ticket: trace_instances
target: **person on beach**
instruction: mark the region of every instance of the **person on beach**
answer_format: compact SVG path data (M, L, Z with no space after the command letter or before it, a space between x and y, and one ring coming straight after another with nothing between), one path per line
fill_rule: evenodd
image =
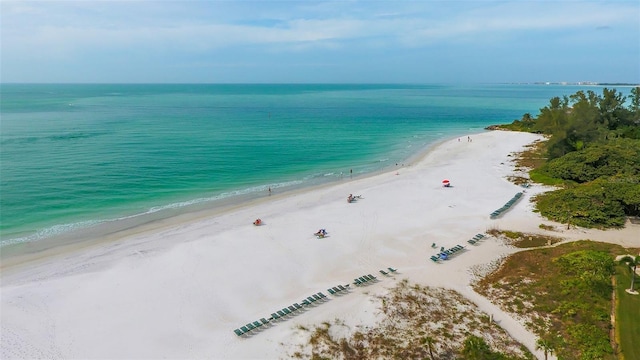
M326 235L326 230L324 229L320 229L313 235L315 235L319 238L324 238Z

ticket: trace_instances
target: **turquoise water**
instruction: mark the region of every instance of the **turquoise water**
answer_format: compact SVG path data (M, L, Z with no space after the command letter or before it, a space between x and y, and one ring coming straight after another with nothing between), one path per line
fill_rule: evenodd
M528 112L534 115L553 97L575 93L580 87L528 85L146 85L35 85L3 84L1 88L0 229L1 244L33 241L100 224L138 218L144 223L145 214L167 215L200 207L217 207L222 200L231 201L264 196L269 188L278 192L340 179L353 171L354 176L389 168L442 139L481 131L487 125L510 122Z

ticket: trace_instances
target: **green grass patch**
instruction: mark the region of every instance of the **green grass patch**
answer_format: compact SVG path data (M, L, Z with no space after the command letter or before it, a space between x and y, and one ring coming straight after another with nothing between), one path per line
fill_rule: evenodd
M497 271L489 275L475 285L476 290L510 312L516 313L526 318L531 327L540 337L553 339L555 352L561 359L616 359L610 340L610 332L611 296L613 292L611 280L616 268L614 260L616 255L627 253L625 249L618 245L586 241L578 241L516 253L508 258ZM497 283L503 285L499 287L492 286Z
M618 351L621 359L628 360L640 360L640 295L630 295L624 291L629 288L631 281L631 272L628 266L619 264L616 268L616 295L617 299L616 320L616 337L619 342L619 347ZM638 285L638 278L636 278L636 288Z
M560 242L562 240L556 237L530 233L525 233L507 230L490 229L487 233L501 239L508 244L520 248L532 248L544 246L553 245Z
M538 169L534 169L529 172L530 179L534 182L539 183L544 185L555 186L561 186L565 184L565 182L563 179L555 178Z

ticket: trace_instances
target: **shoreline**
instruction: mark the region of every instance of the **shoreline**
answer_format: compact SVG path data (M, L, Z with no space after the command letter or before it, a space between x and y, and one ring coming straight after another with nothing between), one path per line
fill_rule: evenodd
M392 165L373 171L353 176L323 181L319 183L313 183L301 186L294 186L281 192L274 192L266 195L262 194L246 194L242 196L234 196L212 202L206 202L198 206L180 208L171 215L171 210L167 210L168 214L156 218L152 216L147 221L137 222L135 218L121 220L117 220L112 224L108 222L37 240L16 243L2 246L0 253L0 261L1 278L6 274L34 263L80 251L86 251L99 246L122 241L130 237L199 221L241 209L256 206L269 201L325 188L352 181L365 179L396 171L412 164L420 162L432 151L445 142L463 136L455 136L450 138L444 138L425 145L418 151L405 158L401 166L396 165L393 169L389 169ZM476 133L470 133L469 136L485 133L486 131Z
M522 189L505 179L515 172L512 154L541 136L535 134L495 131L472 135L472 142L447 139L401 169L291 193L275 195L219 213L167 223L141 231L127 233L96 246L14 266L2 274L2 358L54 357L69 358L280 358L308 340L297 331L339 318L352 331L374 325L378 312L374 301L402 281L456 290L494 318L513 337L541 359L544 355L534 349L536 338L523 324L470 290L474 268L487 266L493 261L518 251L490 236L477 245L469 245L466 240L491 228L524 230L533 229L546 220L532 211L531 196L547 190L537 184L527 189L524 198L499 219L491 220L489 214ZM320 291L326 294L328 300L268 326L249 337L238 337L233 330ZM365 274L375 274L379 280L365 287L352 286L343 296L332 296L325 290L339 284L346 284ZM449 248L459 244L466 248L449 260L436 263L429 259L440 247ZM312 234L319 228L326 228L328 236L319 240ZM397 272L385 277L377 272L392 266ZM346 203L347 194L362 195L354 203ZM450 179L453 186L445 189L440 181ZM259 227L251 224L258 216L265 223Z
M132 228L165 221L185 214L205 212L217 208L226 209L270 196L266 193L268 188L272 188L275 192L289 193L350 180L347 166L344 176L336 169L308 173L288 174L289 177L274 179L264 179L259 183L252 184L242 188L229 188L217 193L200 193L181 198L175 198L166 203L154 203L144 207L136 208L135 212L110 213L108 208L102 216L86 219L70 219L29 231L11 232L9 236L3 235L0 247L0 258L5 253L11 254L23 252L23 247L41 250L53 247L57 244L67 244L81 241L84 237L107 236ZM394 163L407 162L417 157L423 156L428 150L455 135L455 131L444 132L433 139L423 139L425 142L419 144L416 150L408 151L394 149L385 160L356 163L351 166L358 171L352 174L352 178L360 178L394 170ZM468 129L472 131L486 131L481 127Z

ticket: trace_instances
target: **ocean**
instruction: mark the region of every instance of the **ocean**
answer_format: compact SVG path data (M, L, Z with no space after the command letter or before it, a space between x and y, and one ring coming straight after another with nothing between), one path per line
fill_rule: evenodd
M108 224L104 229L118 229L117 223L138 224L191 211L268 196L268 191L279 193L390 169L441 140L481 132L488 125L510 122L528 112L534 116L555 96L570 95L579 90L594 90L601 95L601 87L546 85L372 85L300 85L110 84L3 84L0 88L0 246L38 241Z

